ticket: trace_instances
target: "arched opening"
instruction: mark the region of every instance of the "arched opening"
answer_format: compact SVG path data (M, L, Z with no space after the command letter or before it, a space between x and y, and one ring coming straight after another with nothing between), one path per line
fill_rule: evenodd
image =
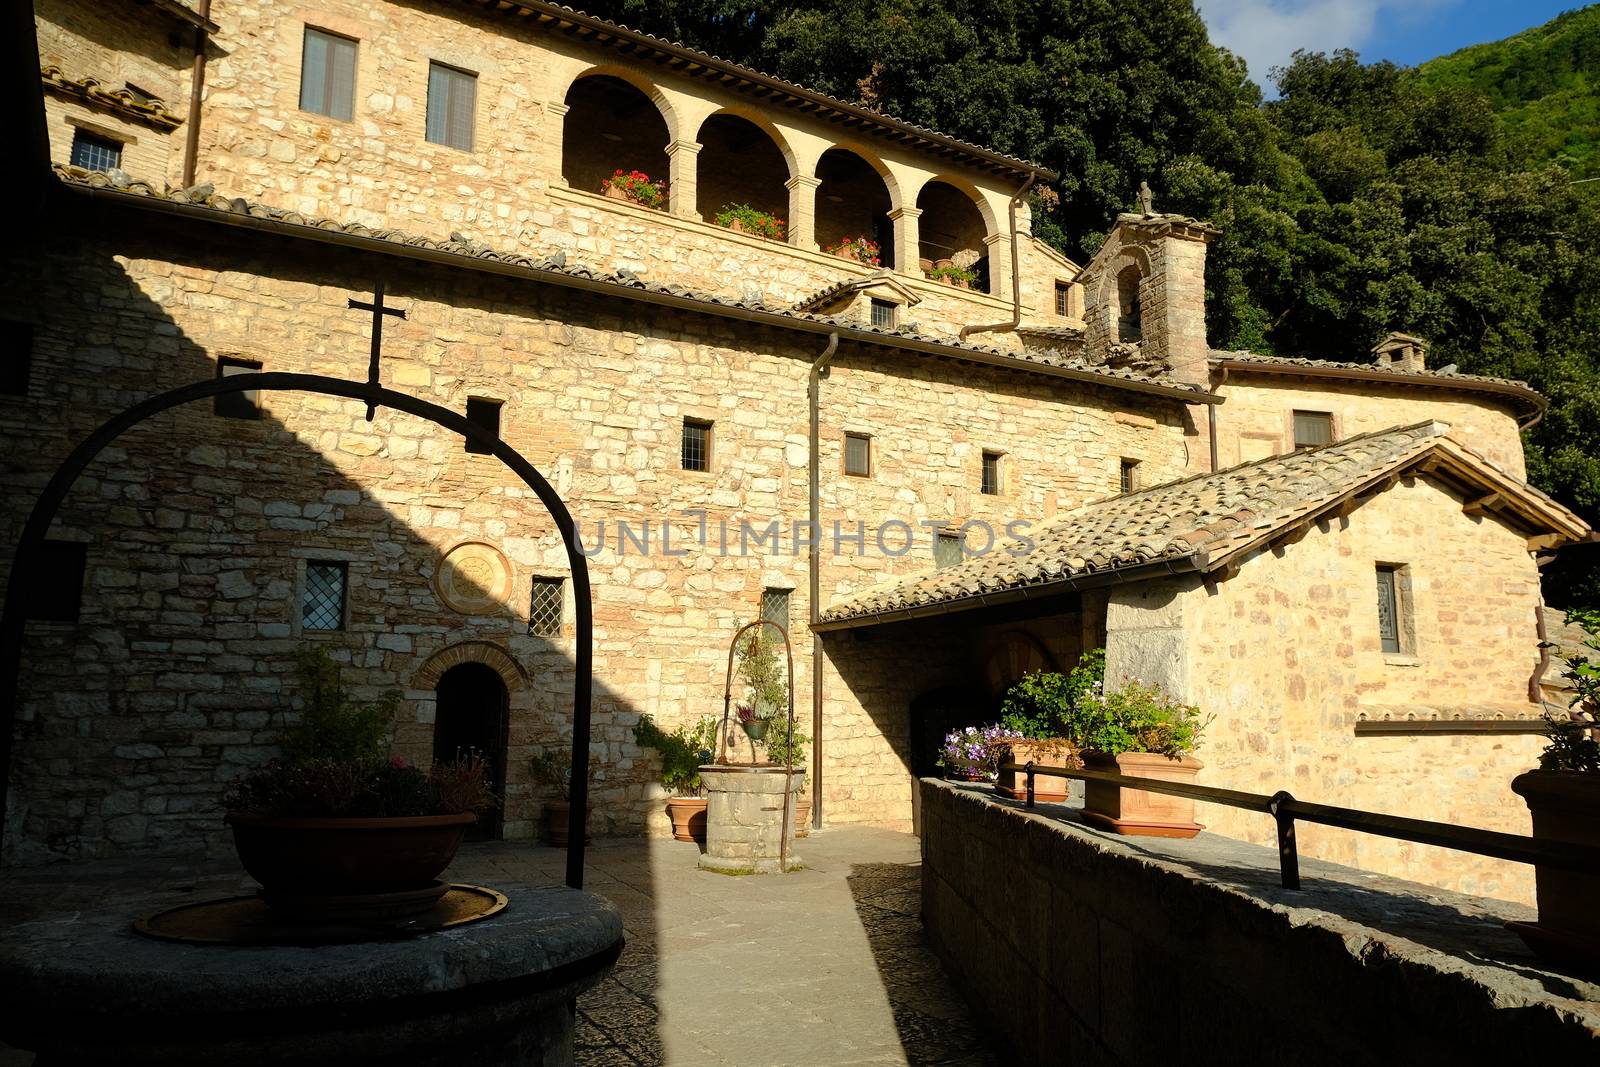
M1140 302L1141 273L1137 265L1128 265L1121 270L1117 276L1118 311L1117 337L1120 342L1135 343L1142 340L1142 316Z
M671 168L666 150L670 137L667 123L653 101L642 91L618 77L597 74L578 78L567 91L562 143L562 175L571 188L600 193L604 182L618 170L642 172L665 190Z
M498 672L484 663L468 662L451 667L440 677L436 690L436 705L433 738L433 759L449 762L475 753L485 760L492 789L499 798L504 795L509 715L509 693ZM492 811L482 812L467 836L475 840L494 840L500 837L503 820L503 798Z
M978 207L969 195L945 181L933 180L926 183L918 195L917 206L922 212L920 218L919 266L927 276L986 292L991 291L991 277L986 238L988 228Z
M746 206L787 224L789 168L781 150L766 131L748 119L725 113L710 116L701 127L697 138L702 147L698 155L697 211L702 219L712 223L729 207Z
M819 248L827 251L842 242L864 237L878 245L877 265L892 268L896 261L893 243L893 226L888 214L892 205L890 193L882 176L862 157L846 149L830 148L819 159L816 175L820 182L816 192L815 233Z

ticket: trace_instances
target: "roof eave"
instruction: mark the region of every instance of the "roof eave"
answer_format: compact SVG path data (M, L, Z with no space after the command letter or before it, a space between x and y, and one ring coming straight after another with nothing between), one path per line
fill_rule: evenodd
M1239 371L1290 376L1335 378L1494 394L1521 401L1528 406L1528 413L1541 415L1548 409L1548 400L1532 388L1514 383L1459 379L1439 375L1413 374L1351 368L1323 367L1289 363L1277 364L1237 359L1221 358L1210 360L1211 366L1231 372Z

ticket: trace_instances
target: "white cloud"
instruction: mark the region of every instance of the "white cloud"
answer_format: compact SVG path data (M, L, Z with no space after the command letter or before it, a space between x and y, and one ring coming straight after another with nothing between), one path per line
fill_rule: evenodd
M1326 52L1345 47L1359 51L1376 38L1380 28L1389 33L1422 20L1443 7L1454 6L1460 0L1197 0L1197 7L1207 25L1212 41L1246 58L1253 80L1268 87L1270 68L1287 65L1295 49Z

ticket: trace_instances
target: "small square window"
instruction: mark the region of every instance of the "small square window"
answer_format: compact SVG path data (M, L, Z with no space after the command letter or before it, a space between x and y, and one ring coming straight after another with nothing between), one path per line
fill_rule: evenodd
M682 429L681 454L682 469L690 471L708 471L711 445L712 422L685 418Z
M343 629L347 590L347 563L340 561L307 561L305 571L302 604L302 629L306 631L335 631Z
M1333 443L1333 414L1325 412L1299 411L1293 411L1293 424L1294 446L1295 450L1320 447Z
M962 538L957 532L941 531L935 534L934 549L934 560L937 568L944 568L957 565L962 562L963 556Z
M1055 315L1059 317L1070 317L1070 286L1067 282L1056 281L1054 288L1054 307Z
M500 433L500 426L502 401L485 398L468 398L466 406L466 417L471 423L488 431L498 439ZM469 438L465 438L465 452L476 454L492 454L491 448L482 445Z
M309 27L305 27L299 106L301 110L348 121L353 117L353 101L356 70L357 41Z
M81 128L75 128L71 150L70 161L72 165L93 171L107 171L120 168L123 145L115 140L89 132Z
M26 397L30 381L33 350L33 326L29 323L5 320L0 320L0 394Z
M1119 468L1119 490L1123 495L1135 492L1139 486L1139 476L1138 469L1141 461L1135 459L1121 458Z
M983 451L982 458L981 492L986 495L999 495L1002 491L1002 454L994 451Z
M36 621L75 623L79 621L86 568L87 544L79 542L58 540L45 540L41 545L36 564L27 568L22 577L24 593L25 618Z
M871 325L882 328L892 328L896 325L898 305L893 302L871 298Z
M791 590L786 589L768 588L763 591L761 599L761 619L766 622L775 623L787 632L790 624Z
M871 439L868 435L851 433L845 433L844 471L847 476L871 477Z
M564 579L557 577L533 577L529 618L528 633L535 636L556 637L560 635L563 618L563 603Z
M426 139L431 142L469 151L473 149L476 75L434 61L430 64L426 122Z
M261 417L258 391L253 389L240 392L221 394L214 397L214 414L220 417L240 419L257 419ZM222 378L261 372L262 362L224 356L218 359L218 377Z

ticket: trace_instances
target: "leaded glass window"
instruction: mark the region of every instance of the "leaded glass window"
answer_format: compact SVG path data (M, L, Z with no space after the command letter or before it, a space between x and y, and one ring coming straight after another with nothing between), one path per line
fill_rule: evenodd
M556 577L534 577L532 585L528 632L532 635L551 637L559 636L563 619L563 603L564 579Z
M871 439L867 435L846 433L845 438L845 459L844 470L847 475L865 477L871 475Z
M1379 631L1382 649L1385 653L1398 653L1402 651L1399 591L1397 587L1397 570L1391 566L1380 566L1376 569Z
M476 75L434 62L430 64L426 125L426 140L470 152L473 148Z
M936 536L934 546L934 558L936 567L943 568L957 565L962 562L963 556L961 538L956 532L938 532Z
M356 61L357 41L306 26L304 39L299 106L301 110L348 121L352 119Z
M691 471L709 471L709 459L712 423L703 421L687 419L683 423L681 453L683 469Z
M347 581L347 564L339 561L308 561L306 565L302 605L302 629L308 631L334 631L343 629Z
M761 599L761 617L763 621L775 623L788 631L790 623L790 609L791 591L786 589L767 588L763 591Z
M876 327L890 329L895 326L897 306L894 302L871 298L871 324Z
M1293 417L1294 449L1298 449L1319 447L1333 443L1333 416L1326 412L1294 411Z

